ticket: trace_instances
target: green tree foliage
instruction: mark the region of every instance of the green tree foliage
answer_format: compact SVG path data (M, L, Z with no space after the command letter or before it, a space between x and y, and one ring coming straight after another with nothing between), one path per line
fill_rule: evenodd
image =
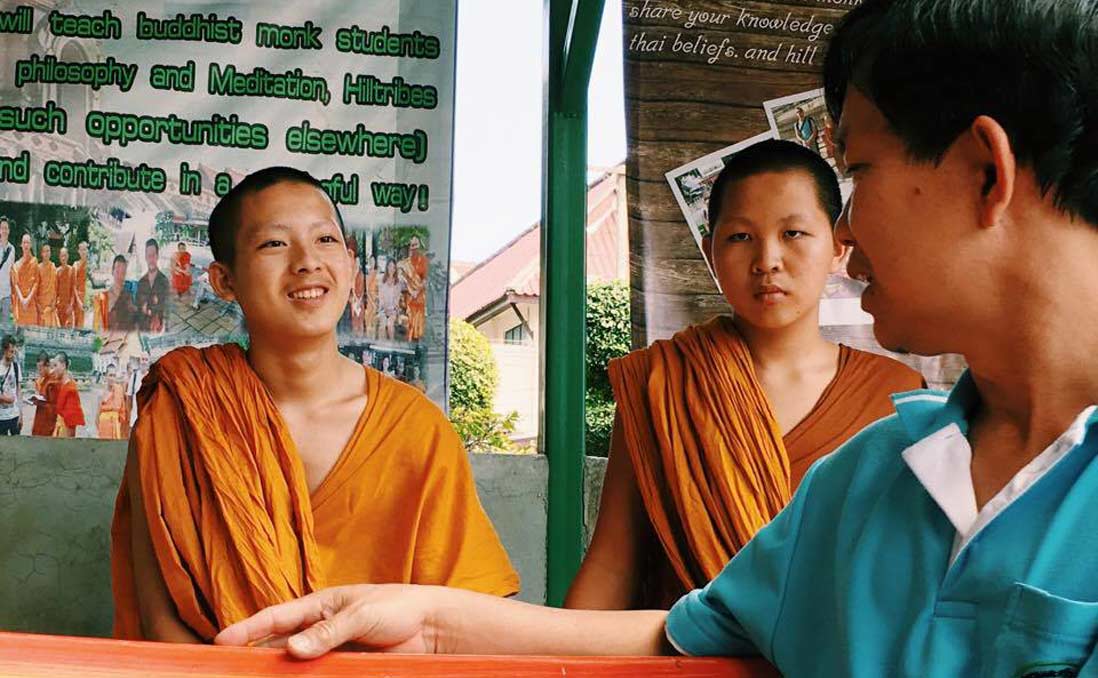
M513 411L507 415L499 415L491 409L473 409L462 407L451 409L450 420L468 450L476 452L509 452L514 451L515 446L510 437L514 432L519 413Z
M498 369L487 338L479 332L469 323L456 319L450 319L449 362L450 385L448 401L451 409L464 408L472 410L491 409L498 382Z
M619 281L606 282L596 282L588 285L587 292L586 326L587 330L586 361L586 431L585 442L587 454L593 456L608 456L615 407L607 370L610 360L627 354L631 347L629 290L626 283Z
M511 451L515 448L509 436L514 432L518 416L516 412L505 415L497 414L492 407L498 383L498 368L488 340L469 323L451 318L450 325L449 360L450 386L448 399L451 422L469 451Z

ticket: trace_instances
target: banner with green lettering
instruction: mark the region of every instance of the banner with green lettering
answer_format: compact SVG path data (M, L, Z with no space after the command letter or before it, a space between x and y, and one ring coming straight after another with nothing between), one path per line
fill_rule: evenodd
M239 308L213 294L206 271L212 260L206 222L219 197L250 172L275 164L300 168L317 177L340 208L357 265L352 292L339 331L342 352L427 392L440 405L445 401L447 271L449 255L456 0L315 0L305 3L282 3L152 0L140 3L99 0L0 2L0 332L16 337L19 368L0 387L21 377L18 404L0 403L0 420L21 414L23 434L52 435L56 427L47 377L39 373L38 356L65 353L80 393L84 424L76 426L76 436L125 438L135 415L134 396L148 364L176 346L248 341Z

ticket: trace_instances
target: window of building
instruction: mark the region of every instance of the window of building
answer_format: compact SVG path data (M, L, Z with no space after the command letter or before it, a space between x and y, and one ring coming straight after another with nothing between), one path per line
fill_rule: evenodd
M506 331L504 339L506 344L512 344L516 345L525 343L526 337L523 325L520 324Z

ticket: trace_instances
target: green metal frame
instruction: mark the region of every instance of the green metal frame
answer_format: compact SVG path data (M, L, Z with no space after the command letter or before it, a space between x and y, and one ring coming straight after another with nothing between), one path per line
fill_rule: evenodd
M559 607L581 563L583 551L583 492L585 409L585 250L587 146L587 92L605 0L547 0L546 79L541 257L542 273L542 356L543 410L542 447L549 464L547 539L547 604Z

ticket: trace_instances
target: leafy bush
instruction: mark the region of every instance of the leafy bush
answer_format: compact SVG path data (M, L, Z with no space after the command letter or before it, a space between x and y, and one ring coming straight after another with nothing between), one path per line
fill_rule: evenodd
M472 410L492 409L495 394L498 383L498 369L488 339L467 322L456 319L450 320L449 363L450 385L448 400L451 411L461 408Z
M630 351L631 341L629 290L626 283L619 281L590 283L587 289L586 325L587 329L586 362L586 404L585 429L586 453L591 456L608 456L615 407L607 370L608 363L613 359L625 355Z

